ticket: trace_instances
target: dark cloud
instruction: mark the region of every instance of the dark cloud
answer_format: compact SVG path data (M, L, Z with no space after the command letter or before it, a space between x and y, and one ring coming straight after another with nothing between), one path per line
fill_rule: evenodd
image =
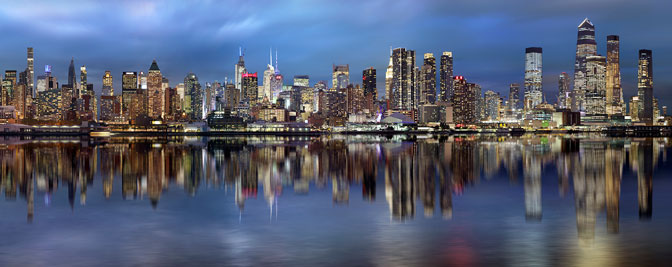
M672 7L672 1L582 0L548 1L515 0L511 1L382 1L312 1L308 0L274 1L267 0L257 1L53 1L43 0L4 3L0 11L0 30L3 34L0 57L0 69L25 69L25 47L32 45L35 49L37 75L42 73L42 65L49 64L60 79L64 81L70 57L74 57L76 65L87 65L96 90L100 90L100 78L104 70L112 70L116 78L125 70L147 71L153 58L157 60L162 71L175 86L191 70L203 81L223 80L233 75L233 64L237 61L238 45L245 47L248 69L262 73L268 61L268 48L278 49L280 69L289 83L293 75L308 74L313 82L330 79L331 63L350 64L352 82L357 82L363 69L373 65L379 72L379 91L383 91L385 67L388 62L389 47L406 47L417 51L419 65L422 53L431 52L437 55L444 51L454 51L455 72L483 85L483 89L505 93L509 83L523 81L524 48L528 46L544 47L544 89L550 101L554 101L557 90L557 77L562 71L572 73L576 38L576 27L584 17L589 17L596 26L599 52L605 54L606 35L617 34L621 36L622 72L626 98L635 93L637 49L646 48L654 50L655 93L665 104L672 100L670 71L672 59L669 11ZM117 78L115 82L117 89L121 83Z

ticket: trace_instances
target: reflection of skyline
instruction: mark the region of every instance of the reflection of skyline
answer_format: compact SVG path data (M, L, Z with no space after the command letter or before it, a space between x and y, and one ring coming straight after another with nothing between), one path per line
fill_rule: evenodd
M277 209L283 193L308 194L314 189L330 192L335 205L349 205L355 189L361 187L362 199L368 202L381 201L377 190L383 190L390 217L397 221L412 220L419 211L427 219L440 213L442 218L453 219L453 198L469 193L470 187L476 187L500 173L506 174L514 186L523 186L526 220L541 221L543 208L542 185L549 177L546 168L556 166L558 192L562 198L573 191L578 238L590 244L594 238L596 223L600 213L605 211L608 233L619 233L620 199L624 165L628 164L637 176L639 217L644 220L652 217L653 174L660 156L665 151L666 139L639 138L635 139L612 139L593 136L577 137L543 136L505 137L485 136L454 136L410 141L381 139L286 137L177 138L167 139L136 138L128 139L111 139L101 144L84 141L33 141L0 145L0 170L2 191L8 201L20 197L26 201L28 222L40 216L34 212L35 198L43 195L46 205L50 204L52 193L65 189L70 207L87 204L87 196L99 185L104 198L141 199L155 208L160 204L162 196L170 186L180 187L191 197L204 188L228 188L235 192L235 205L244 213L245 202L251 198L264 199L272 215Z

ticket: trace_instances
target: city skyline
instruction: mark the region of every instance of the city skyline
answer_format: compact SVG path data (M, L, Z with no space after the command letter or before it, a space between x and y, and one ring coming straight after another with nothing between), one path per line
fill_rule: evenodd
M238 60L239 45L244 47L248 72L264 73L268 48L278 49L279 65L286 80L296 75L309 75L312 83L321 80L331 81L331 65L349 65L353 74L372 66L382 74L389 60L389 47L403 47L419 54L430 53L438 55L447 50L454 53L454 75L464 76L483 87L483 91L492 90L506 96L509 83L522 83L524 68L524 48L534 46L544 48L544 68L543 89L548 101L554 103L557 95L557 76L563 72L572 73L575 53L576 26L587 16L595 25L597 53L606 56L606 35L619 35L621 39L620 55L623 90L625 100L636 94L638 49L650 49L656 51L654 92L662 104L670 102L669 86L672 82L665 75L670 68L665 38L666 23L650 23L641 13L660 10L671 4L660 1L648 1L634 6L618 3L606 7L600 0L583 4L587 9L592 7L596 10L589 14L564 9L554 10L554 18L544 19L531 15L513 19L514 15L525 11L514 11L510 15L485 18L445 18L436 13L448 8L446 4L427 2L418 4L399 3L387 8L387 12L407 12L407 25L395 28L397 22L386 24L390 18L380 18L382 11L375 11L383 4L374 1L363 5L361 9L375 12L371 21L366 21L360 16L343 23L342 27L372 26L375 41L364 43L348 39L359 34L361 30L347 30L332 36L349 40L330 43L331 35L315 40L317 33L308 30L304 36L292 35L291 42L285 38L268 38L261 26L245 28L244 24L264 24L285 19L287 15L265 19L245 19L268 11L256 11L254 4L249 7L239 7L251 13L229 11L239 15L227 19L217 36L212 28L219 24L214 21L196 21L189 27L166 32L159 29L181 4L167 3L159 8L154 1L132 4L124 2L101 6L50 3L30 14L23 8L10 4L4 9L6 33L15 37L5 43L0 60L0 69L22 71L25 65L25 47L34 47L34 77L42 75L44 65L51 65L53 73L62 81L66 81L68 60L74 56L76 66L85 65L97 95L101 93L100 77L109 69L116 78L124 71L146 71L154 58L158 61L163 75L169 79L173 88L189 72L195 73L202 82L224 81L224 77L234 80L233 66ZM104 19L108 24L83 24L74 15L75 11L85 10L97 15L108 6L113 11L126 10L131 19L122 26L107 25L118 20L113 15ZM188 38L164 42L193 28L198 28L199 34L216 36L196 45ZM394 31L409 31L421 24L428 24L432 26L424 28L413 36L424 34L428 38L409 38L405 39L385 34ZM447 28L438 25L454 19L455 32L450 38L430 33ZM305 15L304 9L295 6L303 3L283 4L269 6L278 10L289 9L293 15ZM323 9L307 9L317 13L302 19L295 19L292 23L299 25L311 22L318 13L330 14L344 8L327 11ZM492 7L459 4L449 6L453 9L473 10L478 6L483 12L500 13ZM103 25L112 26L112 31L104 36L94 32ZM377 81L378 97L384 96L384 80L380 76ZM525 22L548 21L545 26L521 27ZM62 19L62 27L46 27L47 22ZM203 3L192 8L202 11L214 5ZM115 94L119 94L121 80L114 78ZM128 29L133 22L145 25L134 31ZM512 37L530 34L524 38L496 38L506 33ZM629 14L617 20L605 17L611 12L615 18L619 14ZM43 20L36 22L25 21L37 15L42 15ZM332 22L324 22L320 27L339 26ZM15 29L18 22L25 22L19 33ZM313 38L313 42L301 42L302 38ZM416 58L415 66L422 66L421 59ZM129 42L119 41L121 37L128 37ZM646 22L646 31L638 30ZM352 83L361 83L352 75ZM315 43L324 43L324 49ZM227 7L227 3L215 6ZM213 27L197 27L205 24ZM47 12L51 6L53 13ZM491 49L495 44L499 49Z

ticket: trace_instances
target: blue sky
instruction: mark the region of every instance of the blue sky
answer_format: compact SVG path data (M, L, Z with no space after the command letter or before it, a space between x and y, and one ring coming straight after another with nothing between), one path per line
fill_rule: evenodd
M541 46L544 50L543 60L544 90L550 102L555 102L558 75L562 72L573 73L577 25L587 16L595 24L599 54L606 54L606 35L613 34L621 35L621 68L626 99L636 92L637 49L652 49L654 58L654 94L661 99L662 104L672 104L672 47L672 21L668 13L672 8L672 1L656 0L627 1L623 0L595 0L533 1L526 0L416 1L351 0L325 1L294 0L290 1L147 1L16 1L4 3L0 9L0 30L3 40L0 44L0 69L25 69L25 47L34 46L36 76L42 74L44 65L49 63L60 82L65 81L70 58L74 56L76 66L86 65L96 91L100 91L102 73L111 69L115 79L115 90L120 90L120 75L122 71L147 71L154 58L172 86L182 81L189 71L196 73L202 83L232 77L239 46L244 46L248 70L262 73L269 59L269 48L278 49L280 71L285 75L285 83L291 83L291 76L305 74L310 75L312 84L319 80L330 80L331 64L350 64L351 82L361 83L361 71L371 65L378 70L378 90L384 92L384 74L391 46L416 50L420 65L422 53L431 52L438 56L442 51L453 51L455 59L455 73L482 85L483 89L506 93L511 82L523 83L524 47Z

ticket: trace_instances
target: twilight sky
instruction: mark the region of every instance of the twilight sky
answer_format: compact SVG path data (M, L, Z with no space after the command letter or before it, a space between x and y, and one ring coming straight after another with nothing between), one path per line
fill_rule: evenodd
M490 90L508 94L508 83L522 82L524 73L524 48L538 45L544 48L543 60L544 88L548 101L554 103L556 98L558 73L573 73L577 26L587 16L595 25L599 53L606 55L606 35L616 34L621 36L621 71L626 102L636 91L637 49L653 49L654 65L654 94L661 99L661 105L672 105L672 15L672 0L564 0L560 1L514 0L423 1L349 0L328 1L306 0L274 1L270 0L112 1L41 1L11 1L0 6L0 70L26 68L26 47L31 46L35 48L35 75L42 75L45 63L51 65L60 82L65 82L70 58L74 57L76 66L86 65L96 91L100 92L102 73L110 69L114 75L116 92L120 93L121 71L147 71L154 58L172 87L182 81L189 71L196 73L202 83L232 78L239 45L246 49L246 64L249 71L262 73L269 60L269 48L278 49L280 71L285 77L285 84L290 84L294 75L309 74L313 85L318 80L330 80L332 63L350 64L351 82L360 84L362 70L373 65L377 70L379 95L384 91L384 74L389 58L389 47L403 47L416 50L419 66L424 52L431 52L438 56L443 51L453 51L455 74L482 85L483 91Z

